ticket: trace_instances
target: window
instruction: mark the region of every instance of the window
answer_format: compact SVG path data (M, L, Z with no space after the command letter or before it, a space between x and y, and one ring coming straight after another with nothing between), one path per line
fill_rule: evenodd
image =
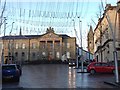
M60 58L60 53L58 51L56 54L57 59L58 58Z
M99 63L97 63L93 66L101 66L103 64Z
M108 64L104 63L102 63L102 66L108 66Z
M15 52L15 56L18 57L18 52Z
M35 49L36 48L36 44L34 43L32 43L32 49Z
M40 41L40 44L41 48L45 48L45 41Z
M45 48L45 44L43 44L43 48Z
M120 47L120 44L119 45Z
M60 43L61 42L57 43L57 46L60 47Z
M35 52L33 52L32 55L33 58L35 58Z
M60 47L60 41L55 41L56 46Z
M23 53L22 51L22 57L26 56L25 55L24 51Z
M47 43L49 48L53 48L53 42L52 41L48 41Z
M42 52L42 55L45 56L47 54L44 52Z
M8 55L11 56L11 53L9 51Z
M50 43L50 47L52 48L53 47L53 43Z
M70 52L67 52L67 58L70 58Z
M19 45L17 43L16 45L16 49L18 49Z
M10 49L12 45L9 41L8 45L8 49Z
M22 49L25 49L25 44L22 44Z
M70 48L70 43L67 43L67 48Z

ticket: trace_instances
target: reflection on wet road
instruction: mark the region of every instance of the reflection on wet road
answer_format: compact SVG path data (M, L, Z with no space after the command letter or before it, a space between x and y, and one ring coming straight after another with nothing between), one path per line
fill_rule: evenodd
M69 67L68 76L68 87L71 88L76 88L76 71L71 67Z
M13 88L17 88L15 87L22 88L112 88L112 86L107 85L102 82L106 80L109 78L113 78L113 75L111 74L103 74L93 75L89 75L89 73L77 73L78 71L78 69L74 69L73 67L69 67L68 65L50 64L42 64L40 65L29 65L23 66L23 75L21 77L19 84L12 82L14 83L6 83L8 84L4 83L3 85L3 89L4 87L8 88L12 87Z

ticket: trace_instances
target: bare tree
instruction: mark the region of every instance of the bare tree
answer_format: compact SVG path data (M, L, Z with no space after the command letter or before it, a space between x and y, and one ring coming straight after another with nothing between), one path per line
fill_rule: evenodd
M0 1L0 6L2 9L0 16L0 29L1 31L1 27L4 22L3 18L5 10L6 4L6 0L5 1L3 7L3 9L1 3L2 3L1 0Z

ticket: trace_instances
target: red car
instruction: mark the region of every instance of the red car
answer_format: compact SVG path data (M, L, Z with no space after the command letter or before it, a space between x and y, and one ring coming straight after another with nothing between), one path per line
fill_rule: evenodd
M113 65L108 64L108 63L97 62L94 62L90 63L87 67L87 71L92 74L99 73L115 73L115 66ZM118 67L118 68L120 72L120 67Z

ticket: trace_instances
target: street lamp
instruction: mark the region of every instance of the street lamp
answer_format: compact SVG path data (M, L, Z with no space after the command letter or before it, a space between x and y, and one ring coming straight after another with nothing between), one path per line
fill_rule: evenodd
M78 58L79 48L78 46L77 50L76 63L76 68L79 68L78 62ZM72 20L73 22L74 31L76 32L75 25L75 20L74 19Z
M80 40L81 44L80 42L81 50L81 58L80 56L81 64L81 72L84 72L83 66L84 68L83 63L83 53L82 40L82 20L81 22L80 17L78 17L79 21L79 25L80 35Z
M6 23L7 25L6 20L7 20L5 16L4 18L4 35L3 40L2 53L2 61L1 65L4 64L4 39L6 31ZM1 28L1 27L0 26L0 28Z
M10 35L9 37L9 47L8 47L8 60L9 60L9 58L10 58L10 60L12 60L12 63L14 61L13 53L14 53L14 48L12 48L12 55L9 55L11 49L11 47L14 47L14 45L11 45L11 42L10 42L10 36L11 36L12 30L13 29L13 25L15 22L12 22L12 27L11 27L11 31L9 32L9 35ZM13 44L14 44L14 39L13 39ZM10 57L11 57L11 58Z

